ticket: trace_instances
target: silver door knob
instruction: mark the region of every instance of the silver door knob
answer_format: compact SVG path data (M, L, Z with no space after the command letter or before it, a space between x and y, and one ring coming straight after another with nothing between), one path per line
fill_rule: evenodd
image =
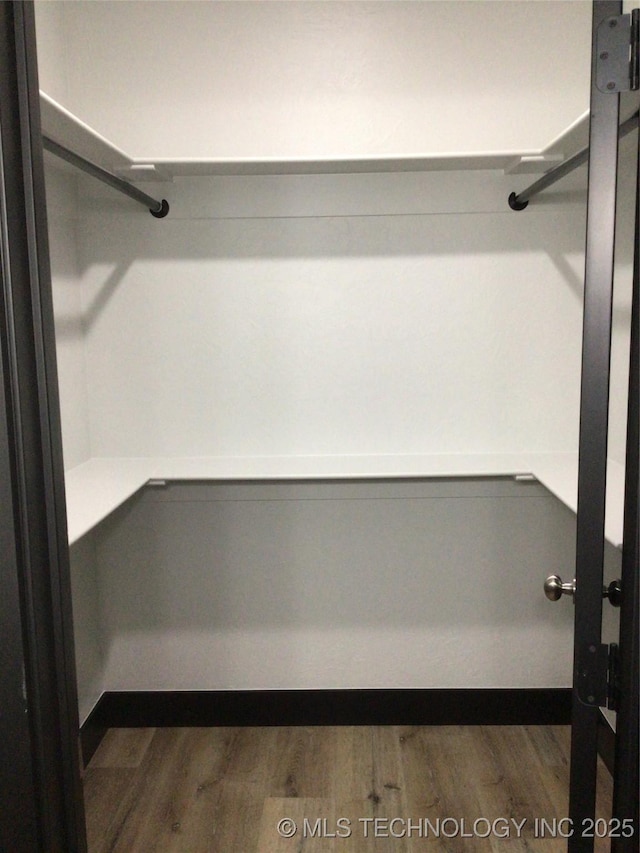
M569 583L563 583L561 577L557 575L552 575L547 577L544 583L544 591L547 598L552 601L557 601L564 595L574 596L576 587L575 579Z

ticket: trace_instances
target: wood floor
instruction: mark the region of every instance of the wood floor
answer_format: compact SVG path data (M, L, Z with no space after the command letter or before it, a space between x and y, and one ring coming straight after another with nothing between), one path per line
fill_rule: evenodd
M553 836L554 822L567 817L569 729L564 727L439 727L346 727L110 729L88 766L84 778L90 853L151 853L155 851L178 853L358 853L362 851L448 851L565 851L567 842L559 835ZM599 814L610 816L611 779L603 765L599 766ZM609 850L609 841L596 841L596 851ZM290 839L277 832L281 820L281 832L297 830ZM567 822L555 826L566 832Z

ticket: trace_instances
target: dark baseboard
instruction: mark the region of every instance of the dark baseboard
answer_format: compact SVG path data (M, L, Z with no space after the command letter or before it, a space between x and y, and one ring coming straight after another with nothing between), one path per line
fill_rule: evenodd
M519 725L570 724L572 691L568 688L535 689L368 689L322 690L109 692L104 694L82 728L83 756L86 764L99 742L96 734L112 727L354 725Z
M562 688L543 689L452 689L430 690L412 689L259 691L117 692L104 694L81 729L80 738L83 762L86 767L109 727L338 725L569 725L571 716L571 690ZM598 730L598 752L609 772L613 775L615 748L615 733L607 719L601 713Z

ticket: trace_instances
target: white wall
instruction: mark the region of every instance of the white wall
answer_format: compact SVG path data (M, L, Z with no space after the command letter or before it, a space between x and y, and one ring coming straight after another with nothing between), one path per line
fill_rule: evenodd
M85 305L92 376L91 395L95 455L246 455L266 453L400 453L520 450L564 451L577 449L584 234L585 169L517 216L503 206L512 182L495 174L190 179L158 187L172 202L171 218L160 223L113 197L92 201L82 226ZM633 226L634 134L622 144L612 354L610 457L624 462ZM187 346L176 327L188 328ZM401 212L427 211L424 215L400 216Z
M36 23L38 70L40 88L57 101L63 103L69 102L69 39L66 19L68 4L62 0L37 0L34 4Z
M95 456L239 456L293 454L381 454L465 452L571 451L577 448L585 196L576 192L575 203L548 203L516 215L505 204L512 182L497 173L431 173L423 174L184 179L163 187L172 204L172 214L161 222L114 198L87 199L80 227L92 445Z
M493 2L453 0L449 2L208 2L101 2L65 3L69 72L69 97L65 105L131 155L141 157L346 157L491 150L514 151L542 148L588 109L591 8L589 2Z
M477 452L517 450L573 450L577 445L585 198L580 175L523 215L505 206L512 181L494 173L428 174L183 179L162 188L173 204L171 216L162 222L90 183L83 186L80 238L93 448L96 455L207 455ZM366 486L359 500L279 500L247 501L252 486L242 487L237 501L217 498L214 491L165 501L155 492L129 504L100 527L97 543L106 689L193 689L430 686L565 686L570 683L572 609L547 603L541 585L548 573L572 574L575 518L549 495L497 497L485 483L471 498L461 483L451 499L374 501Z
M77 223L78 217L76 175L60 169L54 159L47 156L45 168L50 255L53 283L53 295L63 439L65 469L73 468L91 457L90 445L84 324L82 304L82 282L78 264Z
M78 264L77 229L77 183L75 174L60 169L54 158L45 157L47 209L59 386L65 470L78 465L90 458L87 378L84 347L84 324L81 295L82 284ZM74 625L80 721L84 721L101 695L104 660L102 653L97 578L92 535L82 538L70 551Z
M551 605L541 591L547 573L570 574L574 560L575 516L535 482L463 481L273 484L174 484L164 489L148 489L105 521L97 545L107 669L104 682L106 690L525 687L567 686L571 682L573 609L569 601Z
M106 660L104 634L101 619L98 578L96 568L95 533L91 532L71 547L70 556L76 667L80 724L83 724L98 701L104 690L104 676Z

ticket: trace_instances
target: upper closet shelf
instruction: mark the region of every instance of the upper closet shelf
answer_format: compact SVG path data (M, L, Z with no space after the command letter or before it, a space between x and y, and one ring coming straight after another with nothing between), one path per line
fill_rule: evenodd
M392 156L353 158L330 157L309 159L247 158L211 159L181 158L133 158L122 151L46 94L41 92L41 114L43 135L110 172L133 182L154 181L171 181L174 177L228 175L323 174L345 173L452 170L500 170L510 174L539 174L547 171L586 145L588 140L588 112L584 113L563 133L542 150L423 154L409 153Z

